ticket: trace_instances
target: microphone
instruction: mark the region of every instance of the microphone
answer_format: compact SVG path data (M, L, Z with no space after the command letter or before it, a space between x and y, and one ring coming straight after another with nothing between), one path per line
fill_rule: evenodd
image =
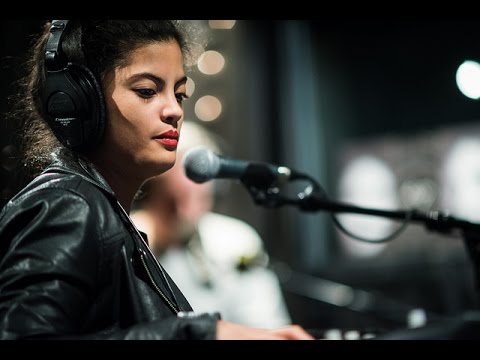
M282 166L278 166L266 163L254 162L234 159L222 156L204 147L197 147L190 150L185 154L183 162L185 173L189 179L197 183L203 183L210 180L218 178L223 178L240 179L244 184L260 187L268 187L276 183L283 183L288 181L295 173L289 168Z

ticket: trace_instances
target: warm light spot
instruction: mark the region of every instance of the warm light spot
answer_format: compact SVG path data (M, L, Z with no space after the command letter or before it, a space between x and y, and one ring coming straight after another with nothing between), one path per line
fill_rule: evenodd
M219 99L213 96L207 95L202 97L196 102L195 107L195 113L197 117L201 120L206 121L211 121L216 119L220 114L222 110L222 105Z
M198 68L201 72L205 74L210 75L216 74L222 70L225 64L225 60L222 54L216 51L210 50L203 53L198 60L197 64Z
M210 28L215 29L223 29L228 30L233 28L236 22L236 20L209 20L209 24Z

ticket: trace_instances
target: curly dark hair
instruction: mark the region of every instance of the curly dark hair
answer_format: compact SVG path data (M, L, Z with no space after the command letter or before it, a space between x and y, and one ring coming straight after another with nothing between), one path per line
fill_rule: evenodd
M100 83L107 72L124 63L135 49L148 43L174 40L179 44L185 59L186 66L194 62L191 60L197 56L198 45L204 46L198 42L198 34L194 33L192 23L184 21L161 20L70 20L64 32L62 40L62 52L70 62L88 67ZM10 116L22 122L21 132L23 157L21 162L30 174L34 175L41 171L51 162L54 155L67 156L77 155L71 150L66 148L58 141L44 118L39 92L45 82L45 50L50 31L51 22L47 20L41 33L34 41L27 63L27 75L19 80L20 92L13 97L13 108Z

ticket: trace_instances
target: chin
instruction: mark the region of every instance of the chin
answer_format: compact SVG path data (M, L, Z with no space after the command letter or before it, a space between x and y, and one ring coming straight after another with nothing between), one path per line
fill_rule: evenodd
M172 168L175 164L176 158L176 153L163 154L159 157L157 152L157 154L148 156L148 158L144 157L138 165L142 167L144 171L148 172L148 177L159 175L167 171Z
M169 170L174 166L175 162L164 162L160 164L158 164L155 168L155 174L153 175L159 175Z

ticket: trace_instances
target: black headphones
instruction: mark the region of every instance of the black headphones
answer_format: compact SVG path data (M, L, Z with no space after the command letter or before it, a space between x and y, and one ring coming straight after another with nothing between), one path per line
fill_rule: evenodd
M53 20L51 24L50 33L46 46L45 55L45 71L46 75L45 86L41 89L40 94L44 112L47 122L55 135L63 145L74 150L84 151L89 150L98 145L103 135L105 126L105 104L103 92L100 84L92 72L84 65L68 62L62 51L62 37L69 20Z

